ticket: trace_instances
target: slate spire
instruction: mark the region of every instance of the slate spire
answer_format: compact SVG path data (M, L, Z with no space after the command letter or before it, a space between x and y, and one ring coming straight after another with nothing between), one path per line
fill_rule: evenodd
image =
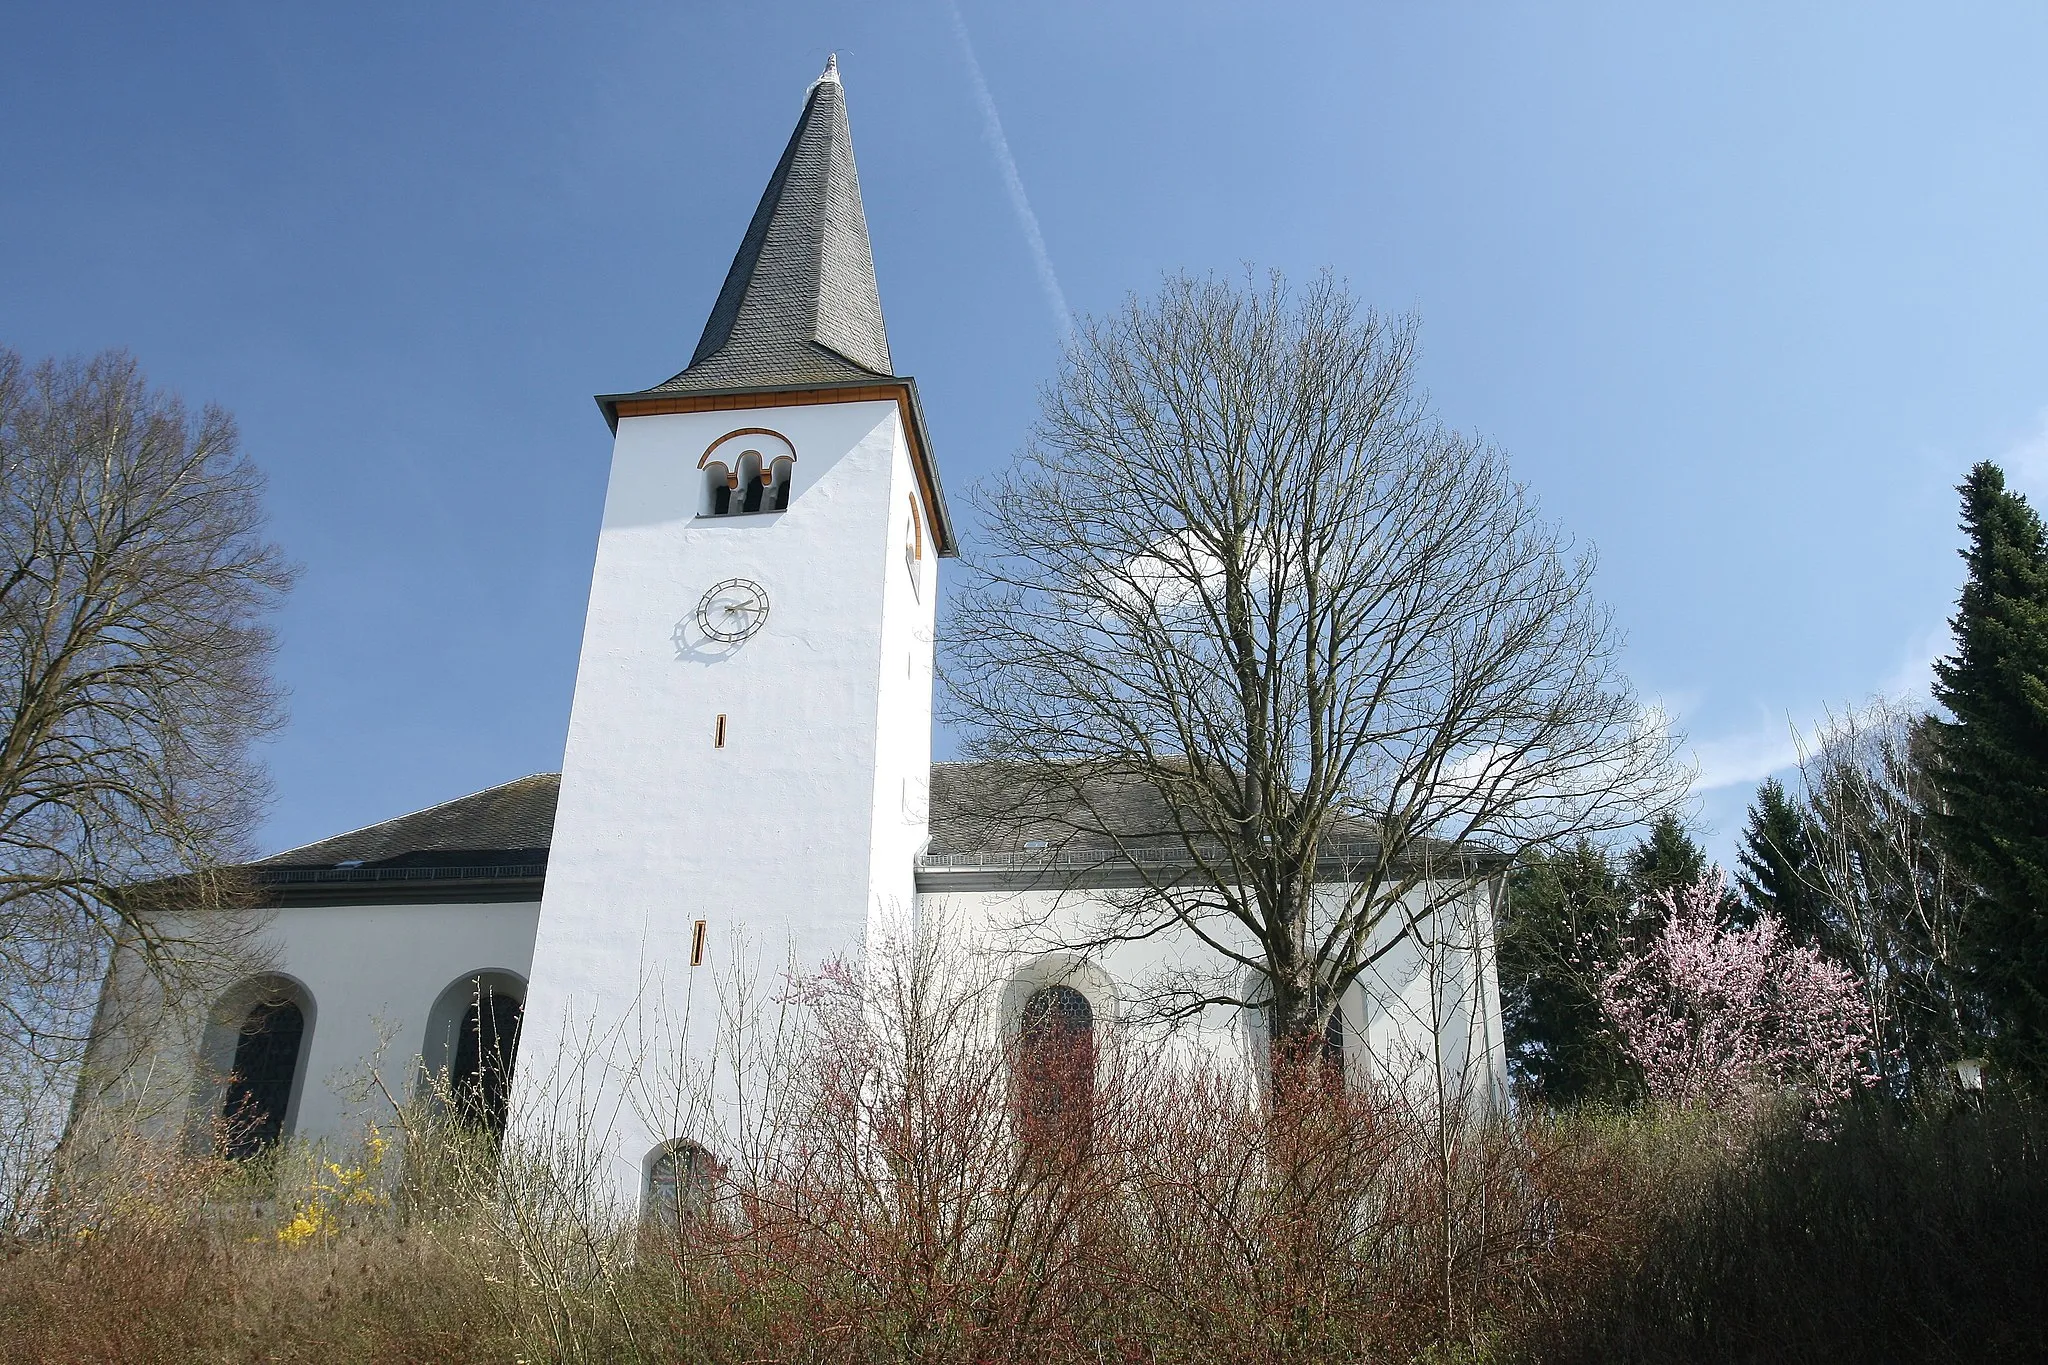
M804 110L758 205L687 369L647 393L680 393L814 384L836 385L894 376L835 53L809 91Z

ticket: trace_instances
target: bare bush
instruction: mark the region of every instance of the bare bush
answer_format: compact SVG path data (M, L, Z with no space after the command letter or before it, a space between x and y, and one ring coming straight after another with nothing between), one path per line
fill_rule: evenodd
M493 1226L528 1272L523 1291L554 1306L528 1310L560 1349L663 1359L660 1341L719 1339L729 1359L837 1358L952 1360L1318 1358L1404 1352L1416 1341L1478 1340L1494 1329L1507 1265L1534 1252L1548 1234L1527 1146L1509 1126L1481 1121L1456 1088L1363 1086L1276 1111L1253 1070L1211 1061L1167 1032L1110 1031L1080 1065L1029 1084L1022 1072L1047 1060L1029 1044L991 1029L981 966L925 938L793 980L774 1008L746 1023L761 1036L721 1039L720 1054L748 1058L756 1092L717 1150L665 1188L631 1242L617 1225L514 1216L532 1177L516 1166L497 1188ZM574 1286L545 1268L579 1258L592 1273Z
M1914 1087L1929 1092L1945 1088L1948 1069L1958 1058L1981 1054L1989 1027L1985 1005L1964 962L1962 942L1968 886L1932 833L1939 797L1929 772L1929 717L1897 702L1881 699L1830 717L1801 755L1802 812L1812 858L1803 872L1818 906L1821 947L1853 971L1862 989L1874 1068L1899 1092Z
M405 1137L379 1194L348 1203L375 1154L285 1150L267 1172L137 1147L140 1181L102 1164L98 1194L79 1186L81 1217L33 1247L0 1248L0 1357L146 1359L663 1361L1216 1361L1773 1358L1773 1340L1817 1351L1849 1323L1860 1350L1890 1334L1954 1346L1987 1324L2006 1359L2034 1345L2017 1295L2038 1263L2040 1123L2027 1114L1858 1115L1828 1144L1698 1111L1538 1116L1523 1125L1436 1122L1428 1092L1357 1087L1274 1110L1251 1075L1121 1037L1106 1041L1080 1094L1091 1121L1037 1130L1015 1106L1020 1051L982 1026L974 971L927 949L799 978L756 1021L778 1065L751 1118L639 1228L605 1204L575 1206L581 1168L547 1169L554 1147L495 1143L463 1120L453 1092L398 1097L377 1122ZM1905 1190L1913 1222L1877 1216ZM1825 1270L1820 1300L1799 1286L1811 1264ZM338 1215L298 1235L314 1201ZM1815 1254L1812 1221L1832 1230Z

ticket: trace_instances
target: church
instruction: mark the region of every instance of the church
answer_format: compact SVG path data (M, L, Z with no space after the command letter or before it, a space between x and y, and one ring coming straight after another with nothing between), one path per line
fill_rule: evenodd
M148 1122L203 1142L224 1115L254 1116L233 1140L239 1153L288 1137L348 1142L364 1116L351 1082L377 1057L389 1075L481 1075L480 1115L500 1130L565 1077L590 1113L595 1179L629 1206L674 1177L678 1152L717 1149L716 1113L681 1116L635 1100L632 1071L591 1041L663 1037L686 1054L710 1049L738 956L807 967L943 920L992 942L985 1012L1006 1036L1054 1012L1074 1031L1137 1026L1134 986L1178 950L1157 939L1077 955L1043 933L1088 897L1114 894L1114 868L1082 884L1052 876L1060 849L961 817L972 766L931 760L937 575L957 544L917 387L891 356L836 59L810 88L685 369L653 387L597 397L615 439L562 767L265 858L244 869L263 899L261 968L175 1018L95 1039L101 1069L150 1075L170 1099ZM1466 896L1467 938L1443 969L1424 970L1416 951L1391 951L1374 986L1349 991L1331 1035L1348 1075L1432 1052L1492 1100L1506 1093L1489 928L1502 881L1490 874ZM1192 1030L1197 1045L1257 1066L1258 1022L1210 1011ZM101 1017L121 1018L134 967L118 958L105 983ZM1029 922L1042 930L1005 939L996 927Z

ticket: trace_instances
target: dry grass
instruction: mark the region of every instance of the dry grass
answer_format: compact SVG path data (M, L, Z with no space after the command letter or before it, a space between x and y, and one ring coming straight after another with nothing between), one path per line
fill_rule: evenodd
M0 1259L0 1360L11 1362L475 1362L513 1360L517 1344L489 1314L469 1271L424 1239L382 1228L313 1248L286 1250L271 1244L211 1246L203 1233L99 1237L71 1244L16 1248Z
M1199 1147L1181 1127L1197 1110L1145 1111L1147 1147L1038 1166L981 1193L994 1223L965 1226L930 1199L870 1207L848 1194L798 1201L768 1185L723 1187L713 1213L669 1235L654 1233L579 1296L535 1274L502 1205L394 1198L293 1246L277 1237L290 1203L249 1201L246 1175L202 1214L104 1217L95 1229L20 1241L0 1254L0 1359L10 1362L921 1361L1727 1360L2036 1359L2048 1351L2036 1286L2048 1275L2048 1194L2039 1115L2017 1104L1992 1110L1858 1111L1829 1143L1786 1134L1748 1145L1701 1117L1576 1114L1473 1145L1457 1216L1451 1297L1443 1297L1440 1192L1401 1154L1408 1137L1362 1106L1326 1109L1280 1140L1300 1145L1286 1181L1248 1177L1264 1135L1210 1127Z
M2008 1096L1981 1103L1906 1107L1872 1102L1848 1111L1829 1140L1814 1141L1792 1126L1707 1164L1685 1180L1654 1186L1629 1238L1610 1251L1604 1273L1527 1332L1528 1355L1537 1360L1638 1362L1927 1360L2030 1361L2048 1358L2048 1308L2039 1287L2048 1283L2048 1122L2038 1107Z
M119 1128L71 1145L30 1230L0 1250L0 1361L1017 1362L1625 1361L2038 1358L2048 1347L2032 1285L2048 1280L2048 1119L2025 1103L1853 1110L1827 1142L1789 1121L1761 1131L1705 1113L1584 1113L1505 1120L1359 1084L1333 1094L1311 1078L1267 1091L1242 1071L1181 1061L1111 1036L1094 1055L1088 1104L1004 1083L1018 1056L972 1030L976 992L913 967L878 981L844 971L801 995L801 1026L775 1023L776 1052L737 1050L767 1092L718 1146L723 1162L680 1221L635 1229L589 1204L571 1132L486 1141L430 1101L395 1112L351 1154L287 1150L256 1168L154 1147Z

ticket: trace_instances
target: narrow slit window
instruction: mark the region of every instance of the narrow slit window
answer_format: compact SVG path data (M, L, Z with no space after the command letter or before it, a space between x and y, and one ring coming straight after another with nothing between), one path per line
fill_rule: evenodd
M719 713L716 718L714 729L714 748L723 748L726 742L727 726L727 716L723 713Z
M742 451L733 471L733 498L728 508L729 514L749 514L761 511L764 489L770 470L759 450L750 449Z
M707 931L707 921L701 919L694 922L691 952L691 967L697 967L703 964L706 949Z

